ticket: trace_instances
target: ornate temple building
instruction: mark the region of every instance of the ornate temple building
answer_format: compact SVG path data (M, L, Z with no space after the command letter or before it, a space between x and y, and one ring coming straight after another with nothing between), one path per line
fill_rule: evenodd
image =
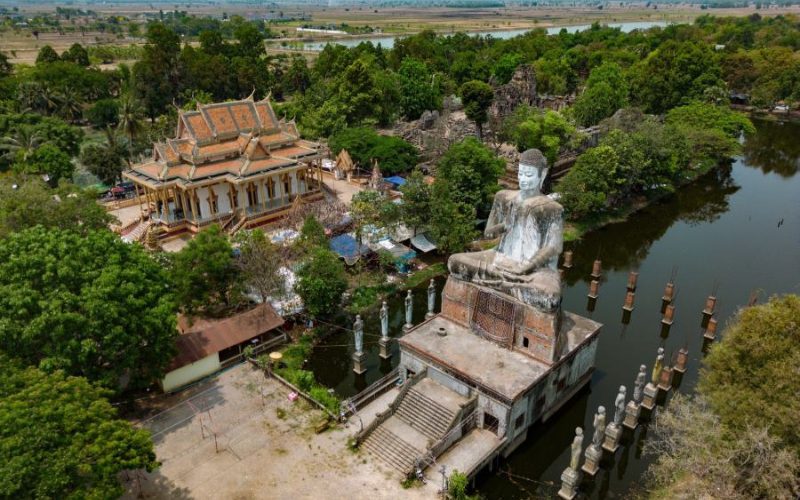
M269 223L282 217L295 202L321 199L319 169L316 164L321 157L320 144L300 139L295 123L278 120L268 99L254 101L252 96L243 100L203 105L196 111L180 111L178 118L176 137L154 145L151 160L135 165L123 173L123 177L135 184L143 214L149 214L152 222L164 229L167 236L185 232L195 233L204 226L216 222L231 232L243 227L252 227Z

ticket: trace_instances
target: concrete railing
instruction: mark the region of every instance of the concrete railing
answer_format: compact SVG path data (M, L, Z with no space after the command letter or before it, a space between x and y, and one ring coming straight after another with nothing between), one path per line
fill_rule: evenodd
M354 437L356 446L360 445L369 435L372 432L395 413L409 390L427 375L427 368L423 368L423 370L413 376L402 386L398 395L392 403L390 403L387 410L376 415L376 418Z
M454 444L470 430L475 426L477 415L477 395L473 395L459 410L455 415L448 427L449 431L435 443L429 447L427 451L423 456L418 458L417 463L419 467L423 470L429 466L438 457Z
M353 409L357 411L376 399L397 384L400 377L399 372L399 367L396 367L382 378L371 384L365 389L356 395L342 402L342 416L346 417L353 414Z

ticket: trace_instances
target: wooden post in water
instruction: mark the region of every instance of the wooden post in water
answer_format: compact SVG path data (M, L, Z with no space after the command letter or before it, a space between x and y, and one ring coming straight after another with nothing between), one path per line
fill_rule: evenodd
M595 279L590 282L590 284L588 296L590 299L597 299L599 295L599 281Z
M623 306L623 310L627 312L632 312L634 308L635 297L635 293L632 291L627 291L625 301Z
M715 340L717 327L717 321L715 317L711 317L708 322L704 336L705 339L711 341Z
M639 273L635 271L630 271L628 276L627 287L628 291L632 292L636 290L638 282L638 277Z
M599 279L602 275L602 262L600 259L596 259L593 264L592 272L591 273L591 277L595 279Z
M666 307L662 320L662 324L669 327L673 324L675 307L674 305L670 303Z
M564 252L564 260L562 266L563 268L568 269L569 269L573 267L573 252L568 250Z

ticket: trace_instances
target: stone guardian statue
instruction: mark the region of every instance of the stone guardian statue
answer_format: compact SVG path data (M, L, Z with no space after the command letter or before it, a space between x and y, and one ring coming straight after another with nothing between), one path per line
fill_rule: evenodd
M577 427L575 430L575 436L572 443L571 448L571 453L570 468L575 471L577 471L579 466L583 443L584 438L583 431L581 427Z
M634 402L638 404L641 402L643 395L642 391L646 382L646 365L640 365L639 372L637 375L635 382L633 397Z
M412 291L408 289L407 295L405 299L405 318L406 322L404 326L404 330L410 330L413 326L413 302Z
M563 243L563 209L561 205L541 193L541 187L548 173L547 160L539 150L531 149L521 153L518 172L519 190L501 190L495 196L484 236L491 238L501 236L497 248L478 252L452 254L448 262L449 271L455 278L496 289L508 294L525 303L546 311L553 311L559 307L561 299L561 284L557 268L558 259Z
M435 283L434 279L431 279L429 286L427 290L427 304L428 310L425 318L430 318L435 315L434 310L435 309L436 293Z
M388 339L388 307L386 301L382 301L382 306L380 310L381 337L383 339Z
M355 347L356 353L363 353L363 337L364 333L363 331L364 325L363 321L359 315L357 315L353 326L355 339Z
M621 424L624 417L625 407L625 403L627 392L627 388L623 385L619 387L619 391L615 400L615 410L613 422L615 426L619 427Z
M603 441L606 427L606 412L604 406L599 406L597 412L594 417L593 423L594 431L592 442L592 445L599 449Z

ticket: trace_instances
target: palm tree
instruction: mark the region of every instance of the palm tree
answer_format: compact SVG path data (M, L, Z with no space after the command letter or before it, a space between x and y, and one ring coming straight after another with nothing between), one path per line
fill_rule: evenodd
M128 140L128 161L131 162L133 155L134 141L142 132L144 128L143 121L143 110L140 104L130 94L126 94L121 100L119 110L120 116L118 128L125 135Z
M40 131L36 130L28 126L20 126L15 131L13 135L3 137L0 141L0 151L4 151L1 158L6 162L11 163L18 161L26 162L35 150L46 142L43 137Z
M59 94L59 115L66 120L72 123L74 123L83 116L83 96L71 86L66 86Z

